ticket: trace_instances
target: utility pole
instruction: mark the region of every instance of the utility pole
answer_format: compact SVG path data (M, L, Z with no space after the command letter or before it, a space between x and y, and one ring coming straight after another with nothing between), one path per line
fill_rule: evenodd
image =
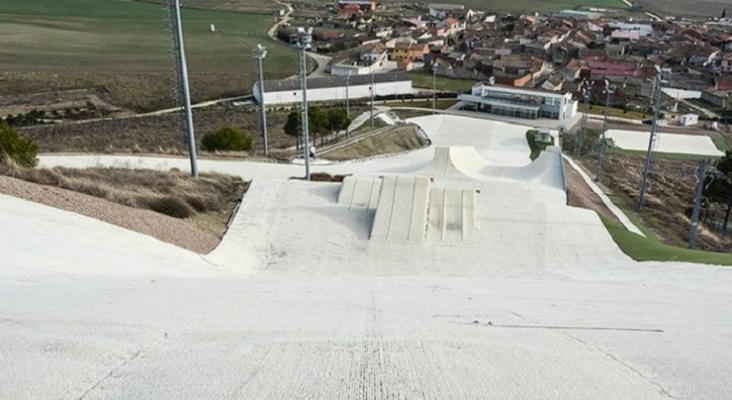
M586 135L588 120L589 104L592 88L591 80L589 83L586 79L583 83L583 88L582 92L584 97L584 112L581 127L581 131L576 142L575 154L575 158L578 159L581 155L581 151L582 141Z
M697 235L701 201L704 188L704 182L706 175L706 171L705 171L707 160L701 160L696 174L697 184L693 210L692 215L692 221L689 234L688 249L694 249Z
M350 69L346 77L346 107L347 117L350 122L350 117L349 98L349 86L351 74L351 73ZM349 122L349 126L346 129L346 137L349 138L350 136L350 124Z
M171 0L173 4L171 10L173 14L172 23L175 40L176 60L179 73L179 81L185 117L185 129L187 132L191 171L191 176L198 179L198 172L195 136L192 115L187 67L184 44L180 11L180 4L179 0Z
M371 76L371 113L370 122L372 129L375 125L374 120L374 112L375 90L375 81L374 74L375 72L372 65Z
M300 75L302 94L302 98L301 123L303 139L303 154L305 165L305 179L310 181L311 177L310 172L310 149L309 142L308 119L307 86L307 60L306 51L311 48L312 38L312 27L307 30L298 27L297 34L297 39L293 44L294 47L300 50Z
M654 114L648 148L643 171L639 195L639 201L638 206L639 210L642 210L644 202L644 197L648 182L648 176L655 142L657 139L658 122L662 95L660 70L654 80L654 91L651 95L656 95L656 102L654 108Z
M266 111L264 93L264 83L263 60L266 56L267 52L266 48L260 44L258 44L253 57L258 60L259 68L259 88L260 100L261 122L264 155L269 156L268 147L268 141L266 117Z
M437 114L436 113L436 78L437 64L433 63L432 69L433 73L433 86L432 107L433 115Z
M610 103L611 95L614 94L614 89L611 89L609 80L605 79L605 86L606 102L605 106L603 126L601 134L600 147L598 161L597 171L595 179L594 178L595 182L599 182L601 178L602 168L603 161L606 149L606 132L608 128L608 115Z

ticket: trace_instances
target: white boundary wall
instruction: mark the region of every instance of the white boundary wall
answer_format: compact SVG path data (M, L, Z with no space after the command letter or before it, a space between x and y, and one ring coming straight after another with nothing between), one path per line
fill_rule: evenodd
M307 91L308 101L345 101L346 97L346 86L338 86L336 87L309 89ZM412 94L412 81L403 81L376 83L375 86L376 90L375 95L380 96L407 94ZM287 91L265 92L265 103L269 106L277 104L282 104L297 103L302 101L302 91L298 89ZM363 85L350 85L348 89L348 96L353 99L367 98L371 96L371 83ZM258 94L259 86L257 85L254 90L255 96L258 100Z

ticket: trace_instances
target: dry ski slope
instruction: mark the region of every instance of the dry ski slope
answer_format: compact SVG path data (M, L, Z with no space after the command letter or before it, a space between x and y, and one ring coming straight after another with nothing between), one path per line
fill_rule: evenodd
M617 399L730 398L727 371L732 367L729 270L706 266L632 262L617 251L590 212L565 207L557 153L548 152L530 166L522 127L460 117L438 116L416 119L433 141L434 147L370 162L318 166L316 170L354 175L343 184L288 182L292 167L202 162L202 169L220 169L256 177L231 230L216 252L203 257L100 222L12 198L0 197L0 357L0 398L147 399L212 398L474 399L495 398ZM88 161L44 158L44 163L83 163ZM155 159L155 166L169 168L179 161ZM119 162L114 159L94 158L92 163Z

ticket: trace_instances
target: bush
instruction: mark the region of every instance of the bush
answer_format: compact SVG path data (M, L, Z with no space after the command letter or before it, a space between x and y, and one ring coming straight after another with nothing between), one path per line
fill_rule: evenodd
M167 196L168 197L156 198L149 201L147 205L149 209L169 216L182 219L190 217L193 213L193 212L186 202L177 197Z
M224 127L215 132L205 134L202 138L202 146L205 150L210 152L219 151L246 151L251 149L252 143L252 138L245 133L232 127Z
M28 168L32 168L36 166L37 162L37 155L38 147L35 141L29 138L20 137L7 123L0 122L0 163L5 163L12 162L21 167Z
M206 199L200 196L194 195L187 195L185 199L186 203L191 207L197 212L203 212L207 211L207 206Z

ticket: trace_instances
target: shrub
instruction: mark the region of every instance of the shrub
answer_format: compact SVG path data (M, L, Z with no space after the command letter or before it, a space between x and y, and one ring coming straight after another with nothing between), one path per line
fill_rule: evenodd
M252 143L252 138L245 133L237 129L230 127L224 127L215 132L205 134L202 138L202 146L206 151L213 152L218 150L229 151L246 151L251 149Z
M38 147L35 141L29 138L22 137L6 123L0 122L0 163L5 163L12 162L21 167L28 168L36 167L37 161L36 157L37 155Z
M177 197L167 196L168 197L156 198L149 201L147 205L149 209L169 216L182 219L190 217L193 213L193 212L186 202Z
M204 212L208 210L206 199L200 196L194 195L188 195L185 199L187 204L191 207L197 212Z

